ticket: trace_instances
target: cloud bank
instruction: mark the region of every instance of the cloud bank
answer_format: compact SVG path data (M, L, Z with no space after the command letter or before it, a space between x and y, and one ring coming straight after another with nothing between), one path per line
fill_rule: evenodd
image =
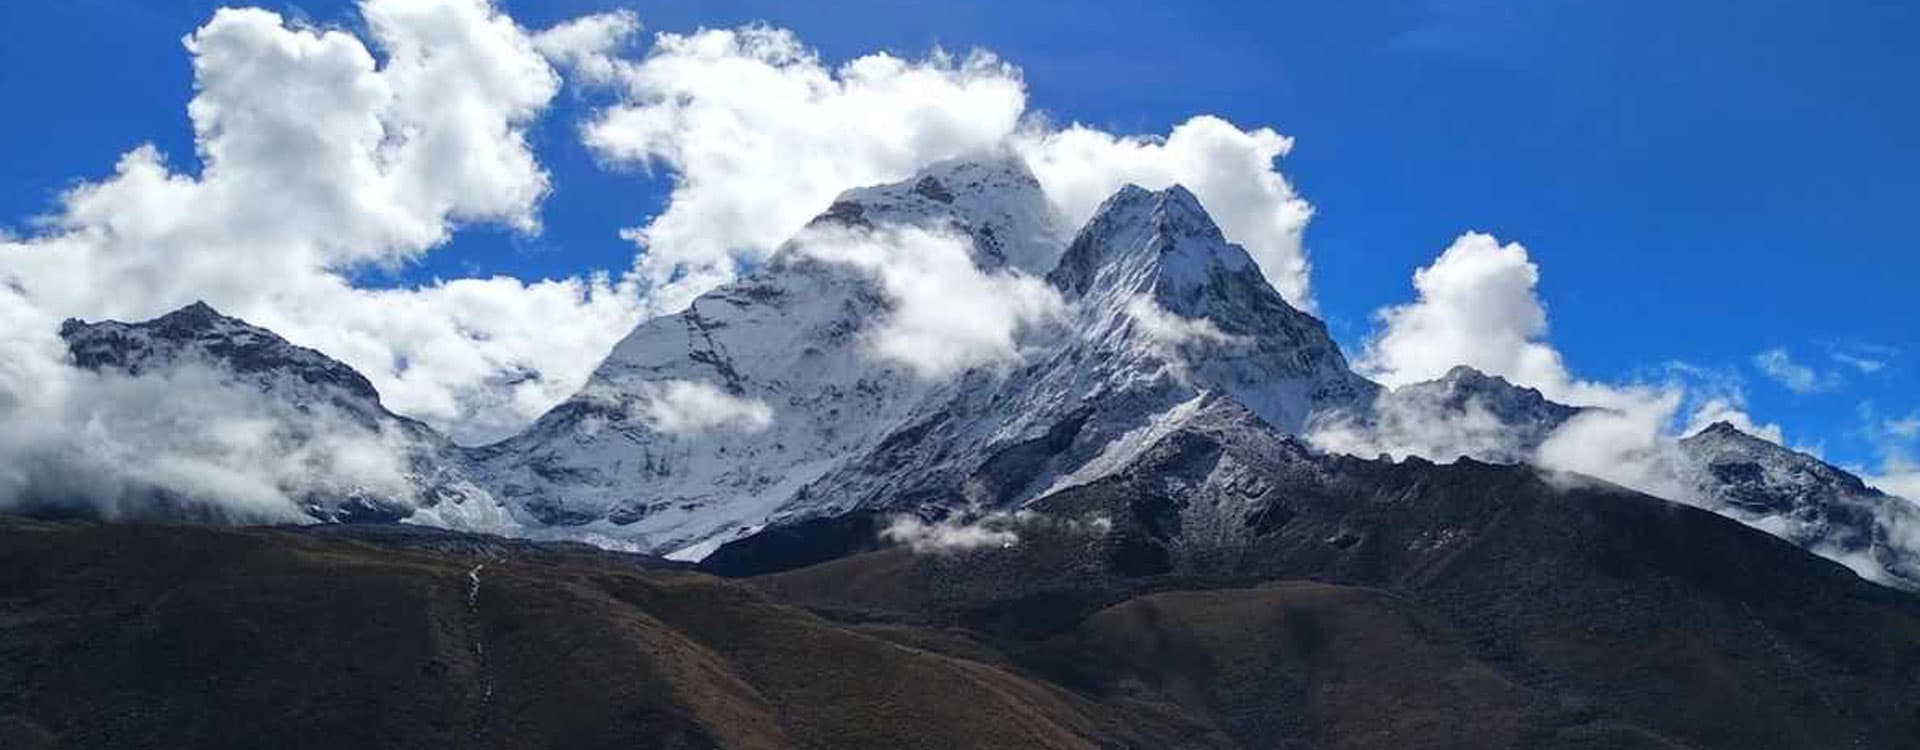
M404 264L445 243L460 225L491 222L529 233L539 231L538 206L550 183L528 146L524 130L547 108L560 80L522 29L483 0L364 0L368 41L343 31L304 27L258 9L222 9L184 41L195 73L195 94L188 108L202 167L198 176L175 171L157 150L147 145L123 155L112 176L69 190L42 232L0 244L0 274L46 317L146 319L199 299L345 361L371 378L392 407L435 424L470 442L500 437L576 390L599 358L642 312L635 284L599 275L531 283L505 277L458 279L410 289L357 289L349 279L356 269Z
M1028 162L1050 200L1072 226L1085 222L1103 199L1130 181L1153 190L1183 183L1205 202L1228 237L1248 247L1276 288L1297 306L1312 307L1308 264L1301 237L1312 210L1273 165L1293 143L1270 129L1243 130L1215 116L1194 117L1162 136L1112 134L1078 124L1057 128L1029 109L1020 69L984 50L957 55L938 50L918 60L877 52L831 68L789 31L765 27L659 34L647 55L634 61L603 52L619 45L608 39L594 52L567 54L587 70L602 70L623 101L602 111L582 129L585 141L609 164L669 171L675 187L666 211L625 233L643 249L637 271L678 304L732 275L736 261L765 259L847 188L898 181L936 160L1008 147Z
M197 174L175 166L151 146L125 153L112 175L71 189L42 227L0 241L0 275L50 318L145 319L199 299L342 360L369 376L390 406L474 444L509 435L578 389L607 350L641 318L672 310L769 255L845 189L902 179L932 161L1007 147L1030 161L1049 198L1072 221L1083 221L1104 196L1130 180L1152 188L1182 181L1213 207L1224 230L1259 259L1277 288L1302 307L1312 304L1301 235L1311 210L1273 166L1292 141L1268 129L1242 130L1216 117L1195 117L1162 136L1111 134L1078 124L1056 129L1029 108L1020 70L986 51L907 58L880 52L831 66L789 31L765 27L658 34L637 54L640 19L629 11L583 16L537 32L523 28L489 0L360 0L366 35L309 26L257 8L222 9L184 41L196 74L189 108L201 167ZM546 114L561 84L560 72L615 93L616 102L590 114L579 134L608 166L637 168L673 182L665 210L626 232L640 250L632 269L531 282L507 277L444 279L412 288L368 289L353 284L357 270L398 267L444 246L464 226L491 223L534 234L551 179L529 146L526 129ZM928 344L897 338L886 350L900 352Z

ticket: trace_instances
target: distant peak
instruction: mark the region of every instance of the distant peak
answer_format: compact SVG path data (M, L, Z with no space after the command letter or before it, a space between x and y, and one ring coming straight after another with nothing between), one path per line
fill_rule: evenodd
M192 303L158 318L154 321L201 322L211 322L230 319L204 301L198 300Z
M1729 421L1722 420L1714 422L1695 433L1695 436L1712 435L1722 437L1737 437L1757 439L1741 430Z
M960 230L972 237L975 263L984 268L1014 267L1037 276L1053 266L1064 240L1057 216L1025 160L1008 151L996 150L935 162L898 181L850 189L839 194L825 212L814 218L808 226L833 225L859 229L873 229L886 226L916 226L937 231Z
M186 306L147 320L134 323L127 323L111 320L92 322L77 318L68 319L61 325L61 336L70 337L84 331L102 327L120 326L147 329L163 332L192 333L220 327L224 324L247 325L239 320L224 315L204 301L196 301Z
M862 204L883 203L921 198L940 204L953 204L962 196L987 194L1011 191L1038 193L1040 185L1024 160L1011 152L991 151L939 161L925 166L903 180L846 190L836 198L835 204L849 203Z

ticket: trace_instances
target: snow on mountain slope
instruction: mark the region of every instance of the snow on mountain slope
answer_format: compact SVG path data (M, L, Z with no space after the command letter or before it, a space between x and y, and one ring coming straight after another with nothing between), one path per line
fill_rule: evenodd
M476 451L498 493L531 525L560 526L627 540L644 549L699 554L688 546L757 528L773 511L804 496L803 487L843 462L874 449L914 406L941 385L872 355L867 334L889 315L890 302L878 278L855 265L826 261L793 246L745 278L704 295L681 313L644 322L617 346L579 394L543 417L523 435ZM975 263L985 269L1044 263L1057 252L1058 234L1038 184L1017 159L1001 158L940 163L902 183L846 192L814 222L815 226L860 229L908 226L970 237ZM672 413L712 414L717 411L745 416L709 424L662 419Z
M809 492L818 502L787 507L779 518L786 521L861 507L959 504L992 507L1019 504L1054 488L1099 478L1189 418L1198 404L1207 398L1230 398L1275 429L1296 432L1315 415L1370 402L1378 387L1353 373L1319 321L1291 307L1274 291L1242 248L1227 242L1190 192L1177 186L1155 193L1129 185L1109 199L1074 240L1048 279L1070 303L1069 319L1050 341L1038 343L1028 365L1010 373L972 373L940 399L929 399L875 451L816 482Z
M948 160L931 165L908 180L897 183L854 189L841 195L820 219L866 227L885 224L917 226L929 230L952 230L971 237L975 264L984 270L1017 269L1036 276L1046 273L1056 262L1067 231L1040 192L1040 185L1022 160L1010 154L996 153L976 158Z
M1911 589L1920 589L1920 505L1874 490L1857 477L1811 456L1744 433L1727 422L1720 422L1678 442L1684 479L1695 489L1698 504L1767 531L1818 554L1840 561L1870 580Z
M398 520L478 530L502 530L510 521L489 495L470 479L463 455L452 443L423 424L387 411L370 382L351 368L316 351L291 344L274 333L221 314L202 302L140 323L66 321L60 332L75 367L106 375L155 380L169 400L223 397L246 406L245 413L225 415L234 425L192 425L197 428L239 430L253 436L254 447L317 462L298 471L310 475L281 490L290 493L305 515L317 521ZM358 471L360 464L383 464L390 460L397 464L397 481L360 483L356 478L379 475L375 470ZM170 402L142 406L149 423L177 411ZM161 507L192 506L212 499L165 497L156 502ZM173 494L156 484L155 493ZM110 418L101 427L115 428Z
M894 301L870 273L805 248L806 236L748 278L704 296L681 314L646 322L617 347L581 394L540 420L528 433L477 452L495 488L532 525L573 527L691 558L764 524L881 506L1019 503L1063 481L1083 481L1124 458L1157 424L1179 419L1179 406L1211 393L1231 398L1281 430L1298 431L1314 414L1370 402L1378 388L1351 371L1320 321L1287 305L1243 249L1227 242L1192 194L1180 186L1153 193L1133 186L1116 193L1066 248L1037 183L1016 158L941 163L904 182L846 192L813 225L878 231L905 226L966 236L977 271L1028 274L1051 267L1047 280L1066 303L1063 324L1023 333L1021 359L1012 367L977 366L944 379L918 377L870 351L871 333L891 314ZM675 390L698 391L712 408L753 417L678 430L661 422Z

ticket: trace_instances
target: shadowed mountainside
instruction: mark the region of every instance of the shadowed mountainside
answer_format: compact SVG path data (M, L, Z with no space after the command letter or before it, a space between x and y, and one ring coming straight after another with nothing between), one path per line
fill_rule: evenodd
M1041 499L1018 544L919 554L900 546L752 579L772 595L848 621L954 625L969 629L1047 678L1094 696L1156 695L1212 722L1244 746L1629 747L1908 747L1920 728L1920 599L1861 580L1841 566L1718 515L1586 479L1479 462L1371 461L1313 453L1226 407L1163 439L1123 473Z

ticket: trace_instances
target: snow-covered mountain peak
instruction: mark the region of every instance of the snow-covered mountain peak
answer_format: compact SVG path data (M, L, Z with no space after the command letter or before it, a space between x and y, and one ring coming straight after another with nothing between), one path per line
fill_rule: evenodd
M1393 392L1398 395L1409 396L1417 394L1422 398L1443 403L1456 409L1469 401L1477 399L1486 405L1513 418L1522 418L1526 421L1549 421L1548 429L1556 427L1581 409L1550 401L1537 389L1514 383L1501 376L1489 374L1467 365L1457 365L1438 379L1405 385Z
M181 400L214 399L235 404L253 439L281 455L296 457L307 467L291 476L274 475L269 482L313 520L402 520L468 529L502 530L509 520L490 494L469 479L465 457L450 441L423 424L385 410L373 385L356 370L315 350L295 345L268 330L223 314L201 301L151 320L135 322L67 320L60 328L74 366L84 370L160 380L176 388L207 389L180 393ZM157 406L152 412L194 423L187 430L206 428L190 405L181 415ZM171 487L154 490L160 506L200 503L208 498L171 498ZM176 439L187 442L199 436L183 434ZM390 473L369 468L391 466Z
M1464 365L1454 367L1439 378L1404 385L1381 393L1373 403L1354 413L1337 415L1316 425L1314 442L1329 450L1359 455L1417 455L1440 461L1465 456L1503 464L1529 461L1552 433L1583 410L1548 400L1541 392Z
M1869 487L1860 478L1812 456L1744 432L1722 420L1678 442L1684 469L1701 504L1841 562L1869 579L1920 590L1920 554L1912 553L1911 539L1920 538L1920 506Z
M1240 246L1227 242L1220 229L1190 190L1178 185L1154 192L1129 183L1106 200L1075 238L1048 279L1070 296L1089 296L1101 288L1123 295L1148 294L1173 299L1221 273L1242 275L1249 270L1265 284L1252 258Z
M992 152L933 163L903 181L844 191L813 223L869 228L891 225L957 232L972 238L974 262L983 269L1014 268L1038 277L1053 267L1067 232L1045 196L1040 184L1023 159L1008 152Z
M90 323L72 318L64 323L60 332L77 367L94 370L109 369L136 375L186 364L214 365L263 389L305 394L304 401L327 400L359 412L380 409L378 393L369 380L348 366L314 350L292 344L271 331L222 314L202 301L147 321L132 323L109 321Z
M1776 506L1794 496L1817 492L1837 492L1849 495L1864 495L1874 492L1859 478L1811 456L1743 431L1726 421L1718 421L1680 441L1683 451L1696 459L1714 475L1716 494L1735 504ZM1786 507L1754 508L1778 511Z
M1075 238L1049 279L1077 307L1079 340L1056 366L1102 383L1088 392L1144 392L1165 377L1178 381L1171 391L1154 398L1184 402L1195 389L1231 397L1282 431L1300 432L1310 416L1332 409L1350 409L1371 401L1378 387L1353 372L1322 322L1286 303L1242 247L1229 242L1196 197L1181 185L1153 192L1130 184L1110 197Z
M1737 443L1762 443L1769 442L1762 438L1745 433L1729 421L1721 420L1712 423L1694 433L1688 439L1697 438L1714 441L1725 441Z

